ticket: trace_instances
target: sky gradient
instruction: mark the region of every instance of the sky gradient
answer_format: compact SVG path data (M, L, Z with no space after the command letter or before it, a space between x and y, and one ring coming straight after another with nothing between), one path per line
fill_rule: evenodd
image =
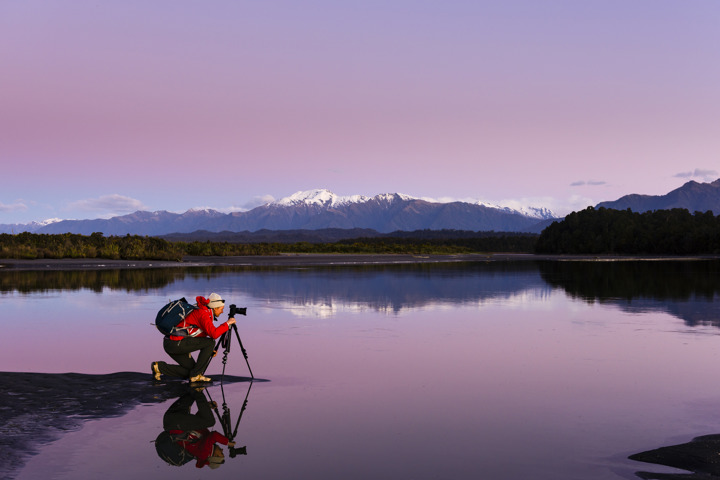
M242 210L307 189L326 188L339 195L395 193L440 200L477 200L509 206L532 205L546 207L561 215L631 193L661 195L691 180L706 182L720 178L720 3L716 0L573 0L443 1L404 0L348 2L324 1L160 0L111 2L31 0L20 2L0 0L0 160L2 164L0 223L23 223L51 218L99 218L142 210L183 212L191 208L212 208L222 211Z

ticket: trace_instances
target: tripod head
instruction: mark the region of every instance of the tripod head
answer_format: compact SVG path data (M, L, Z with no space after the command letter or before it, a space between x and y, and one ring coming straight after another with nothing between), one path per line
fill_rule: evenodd
M234 322L227 331L223 333L215 347L214 351L217 352L220 345L222 345L224 349L223 358L223 377L224 375L225 367L230 349L232 331L235 334L241 349L252 378L255 378L249 364L247 353L243 345L238 332L237 326ZM238 307L234 304L231 304L228 311L229 318L233 318L237 313L244 316L247 315L247 307Z

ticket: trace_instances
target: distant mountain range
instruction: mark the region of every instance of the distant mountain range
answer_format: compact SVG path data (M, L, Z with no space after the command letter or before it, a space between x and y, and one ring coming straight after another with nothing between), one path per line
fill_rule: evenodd
M218 234L226 232L243 232L269 239L280 234L271 235L267 232L295 232L324 230L337 237L339 230L363 232L367 236L373 236L372 232L383 234L400 231L437 230L515 232L538 233L558 218L549 209L534 207L515 209L482 203L458 202L444 203L432 202L396 193L373 196L338 196L324 188L296 193L283 199L260 206L248 211L225 214L212 209L189 210L184 213L138 211L131 214L104 219L80 220L63 220L40 223L0 225L0 233L19 233L25 231L50 234L63 233L75 233L88 235L94 232L101 232L106 235L127 235L167 236L202 232L197 237L229 238ZM710 183L689 182L665 195L657 196L632 194L613 201L599 203L596 208L601 207L641 212L661 209L684 208L691 212L711 210L715 215L720 214L720 179Z
M710 183L700 183L693 181L689 181L679 188L664 195L655 196L649 195L632 194L624 196L617 200L599 203L596 208L604 207L619 210L631 209L632 211L642 213L647 211L662 210L677 208L687 209L690 213L711 211L716 215L720 214L720 179Z
M106 236L132 234L153 236L200 231L215 232L255 232L261 230L369 229L382 233L397 231L432 230L444 229L478 231L533 232L541 221L557 218L549 209L531 207L519 210L479 203L456 202L448 203L436 203L396 193L373 196L338 196L327 190L317 189L298 193L274 202L260 206L248 211L226 214L213 210L190 210L181 214L164 211L150 212L141 211L108 219L78 220L63 220L48 224L0 225L0 231L5 233L25 231L50 234L63 233L75 233L88 235L94 232L103 232Z

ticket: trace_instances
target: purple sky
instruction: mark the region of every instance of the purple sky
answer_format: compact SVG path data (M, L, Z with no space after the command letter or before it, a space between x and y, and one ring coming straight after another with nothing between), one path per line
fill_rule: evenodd
M198 207L237 211L302 190L324 187L339 195L372 195L395 192L423 198L479 200L511 206L528 204L547 207L561 215L630 193L664 194L689 180L712 181L720 177L720 6L719 0L539 0L250 1L125 0L121 2L29 0L0 2L0 159L2 163L0 223L21 223L52 218L94 218L128 213L138 209L182 211Z

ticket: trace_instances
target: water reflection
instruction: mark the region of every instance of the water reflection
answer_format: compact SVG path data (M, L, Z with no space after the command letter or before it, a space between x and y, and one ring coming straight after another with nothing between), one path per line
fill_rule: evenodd
M341 309L347 311L362 311L366 309L389 313L423 309L429 306L476 304L500 298L507 299L522 295L529 291L550 291L540 277L536 266L530 262L446 265L416 265L333 269L329 268L309 268L290 271L277 270L254 276L237 276L228 280L253 297L261 301L300 315L331 316Z
M85 289L100 293L106 288L130 291L138 291L153 288L162 288L178 280L182 280L189 272L185 269L177 268L161 268L155 269L146 269L73 270L34 271L14 270L5 270L0 273L0 292L6 293L13 292L27 293L57 290L81 290Z
M433 304L452 304L477 303L498 298L510 298L535 290L550 290L540 277L537 267L533 262L489 262L491 263L440 264L294 268L205 267L133 270L83 271L0 271L0 292L42 292L55 289L70 290L89 289L101 293L104 288L134 291L164 288L171 285L195 291L184 286L209 279L264 302L270 302L277 308L323 316L339 308L360 310L370 308L377 311L390 312L421 308Z
M59 439L66 433L80 430L88 421L106 418L122 417L141 404L156 404L187 395L190 388L186 382L167 382L161 385L153 384L150 374L127 372L98 375L71 373L56 374L34 373L0 372L0 387L3 393L0 397L0 449L3 460L0 464L0 478L14 478L31 456L39 453L42 447ZM251 379L225 375L225 383L245 382ZM235 431L224 434L232 440L237 432L237 426ZM226 408L224 392L222 408ZM247 394L243 404L243 411L247 402ZM229 409L224 417L229 418Z
M628 316L619 308L682 313L688 321L703 322L712 312L714 264L695 262L635 265L627 263L538 263L443 266L353 268L169 270L166 277L156 270L114 275L111 286L80 273L71 287L103 290L102 296L90 293L0 295L6 317L3 351L5 369L92 368L95 373L147 367L148 352L157 351L159 337L150 323L164 298L221 287L221 294L251 305L253 314L241 329L261 373L274 379L273 388L254 388L259 401L241 423L246 383L227 388L232 398L217 384L199 392L206 398L190 397L192 413L205 400L215 415L214 424L198 425L239 443L231 450L224 446L224 476L236 473L258 478L329 477L334 472L351 472L351 478L609 478L607 469L595 460L656 445L656 439L690 430L687 439L696 435L696 414L672 416L678 404L718 395L702 365L712 365L717 353L717 336L687 336L672 330L679 321L663 316ZM153 385L147 372L136 377L96 375L76 384L73 376L49 375L49 387L32 374L0 374L0 448L11 460L0 462L0 478L11 477L33 451L41 453L19 474L33 479L59 466L69 472L65 478L102 478L99 472L113 464L103 457L107 444L123 444L122 457L134 459L116 470L116 476L143 478L153 471L160 478L197 478L195 456L182 467L171 467L158 457L152 442L164 428L165 410L189 392L185 383ZM365 315L336 315L332 321L300 321L274 308L310 311L321 305L368 309ZM122 420L96 422L46 448L38 447L38 439L47 442L83 425L87 416L123 415ZM33 281L18 279L22 285L64 290L69 287L39 280L45 271ZM622 465L628 479L640 468L623 454ZM710 414L701 416L703 431L716 431ZM392 319L384 315L416 308L426 310ZM242 359L235 355L231 373L246 372ZM250 456L231 460L251 438ZM134 405L168 401L163 405L136 409L124 416ZM167 423L180 432L189 431L180 422ZM108 292L108 288L128 288L131 294ZM72 328L56 330L58 320ZM297 438L303 438L303 452L297 450ZM126 287L118 279L133 279ZM13 293L11 280L3 285ZM74 448L75 458L64 458ZM662 287L665 281L679 289Z
M247 393L233 430L232 414L226 402L224 390L221 383L223 413L219 414L217 402L206 398L204 387L192 388L173 402L163 416L163 429L154 442L157 455L170 466L182 466L194 460L197 468L208 467L215 470L225 463L225 456L221 445L227 446L230 458L247 454L246 446L237 447L235 440L240 422L247 406L247 401L253 381L248 384ZM209 429L215 425L215 414L219 420L223 433ZM191 413L195 405L196 411Z
M611 304L631 313L639 313L656 311L666 313L681 319L689 326L710 325L720 328L720 305L714 301L720 296L720 263L713 260L683 261L627 261L605 262L539 262L541 278L550 285L562 288L572 297L591 303Z
M629 456L631 460L681 469L693 473L657 473L642 471L635 473L639 478L646 479L664 480L699 479L720 478L720 434L715 434L695 438L687 443L663 447Z
M720 327L720 302L714 302L720 295L720 262L713 260L682 261L540 261L402 265L289 268L283 267L206 267L111 270L29 271L10 270L0 272L0 293L24 293L87 289L97 292L112 288L134 292L170 287L184 291L197 291L196 284L209 281L225 285L228 290L249 296L259 302L303 316L331 317L341 311L363 311L367 309L393 314L403 311L423 309L431 305L481 305L489 301L501 299L505 302L526 302L529 295L536 299L548 296L553 289L562 288L573 298L617 306L626 311L636 313L659 311L681 318L688 326L709 325Z

